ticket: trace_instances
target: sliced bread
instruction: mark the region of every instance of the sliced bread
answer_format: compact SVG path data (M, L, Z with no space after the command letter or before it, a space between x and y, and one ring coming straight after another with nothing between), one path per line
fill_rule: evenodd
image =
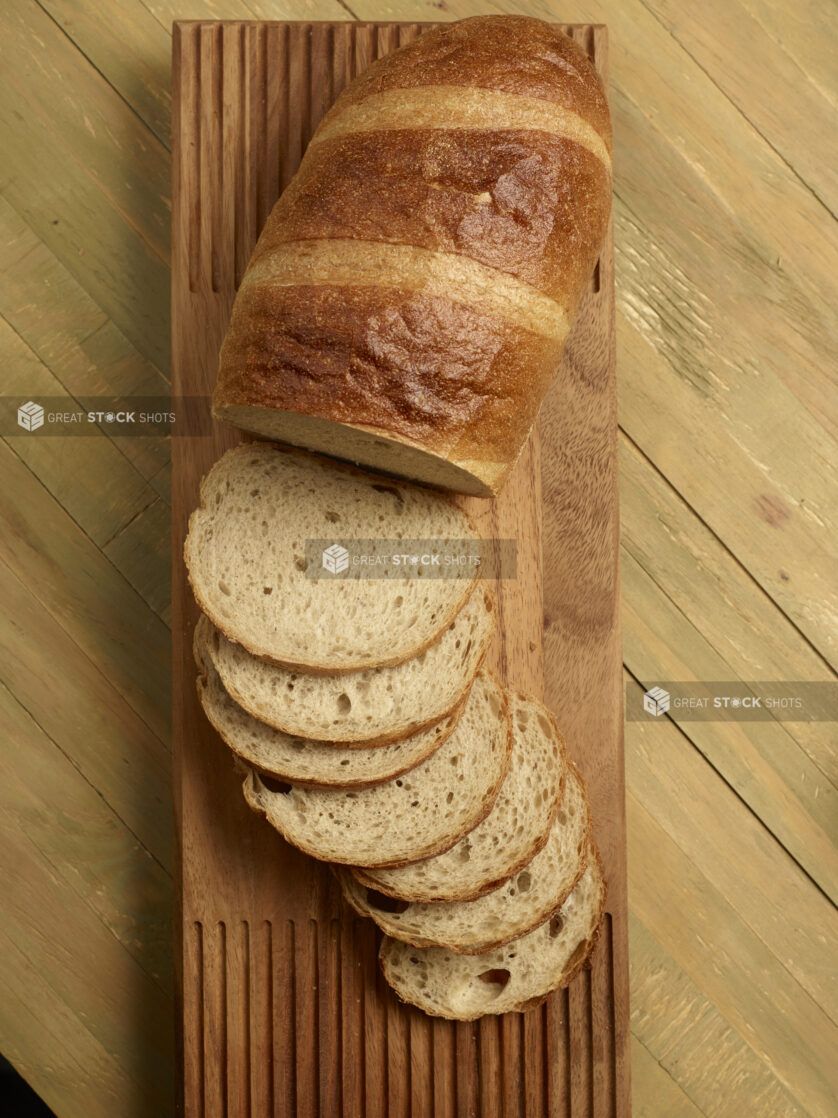
M487 672L478 674L455 729L442 746L424 762L398 778L357 790L299 788L289 785L274 787L274 781L251 770L243 784L248 804L265 815L287 840L314 857L338 863L362 863L379 866L400 864L445 850L481 821L491 809L508 768L511 745L508 705L504 690Z
M462 540L476 537L468 516L444 495L307 454L258 443L241 445L225 453L202 481L200 507L192 514L184 555L197 604L228 637L254 654L291 667L313 671L339 672L395 664L414 656L435 641L463 605L476 580L476 568L451 567L453 577L403 577L404 567L386 569L399 577L369 578L369 568L354 564L335 577L311 577L306 541L352 538L359 541Z
M445 718L462 702L484 656L494 630L496 613L494 596L488 587L480 584L438 641L416 657L399 665L336 675L311 674L284 668L251 655L241 646L231 642L203 616L198 622L198 638L207 651L229 695L253 717L290 735L341 744L366 746L389 743L411 736Z
M473 1020L484 1015L524 1011L540 1003L554 990L570 983L593 949L604 910L605 885L598 853L592 843L586 870L559 912L519 939L479 955L462 955L440 947L417 947L385 937L378 955L385 979L403 1000L415 1005L430 1015L460 1020Z
M442 744L454 729L460 712L459 708L440 722L398 743L365 749L349 749L289 735L266 725L243 710L227 693L201 640L195 639L195 656L200 672L197 682L199 697L209 721L232 751L249 764L266 773L294 783L313 786L362 787L398 776L425 760ZM201 630L196 628L196 639Z
M475 954L500 946L525 934L552 916L562 905L583 873L587 862L590 822L586 790L581 775L570 765L560 811L553 825L546 845L522 870L498 888L476 900L422 904L399 902L363 887L351 873L342 867L334 867L347 901L360 915L370 917L390 936L417 946L442 946L458 953Z
M491 814L477 827L442 855L396 869L377 870L356 866L353 870L361 884L388 896L408 901L427 902L470 900L482 896L522 869L546 843L561 802L567 760L564 741L550 712L539 701L512 693L509 697L512 716L513 747L509 771Z

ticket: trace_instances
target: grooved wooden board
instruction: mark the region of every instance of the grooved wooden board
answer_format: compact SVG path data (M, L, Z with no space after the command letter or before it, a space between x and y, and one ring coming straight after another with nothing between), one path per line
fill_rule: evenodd
M190 1118L313 1115L520 1118L603 1118L629 1115L627 926L619 616L613 258L611 232L536 431L500 498L493 502L467 501L485 533L518 539L518 578L499 585L501 630L490 657L507 683L546 697L589 784L609 887L608 912L591 967L537 1010L468 1024L437 1021L400 1004L383 984L376 965L377 931L345 910L328 870L296 852L245 807L228 752L203 719L195 692L190 638L196 614L180 559L181 545L202 474L238 436L220 427L208 438L173 438L173 542L174 739L180 906L178 955L183 1079L181 1106ZM293 174L315 125L345 83L369 62L431 27L421 24L180 22L174 34L173 394L209 395L235 288L270 207ZM606 38L603 27L568 27L607 77Z

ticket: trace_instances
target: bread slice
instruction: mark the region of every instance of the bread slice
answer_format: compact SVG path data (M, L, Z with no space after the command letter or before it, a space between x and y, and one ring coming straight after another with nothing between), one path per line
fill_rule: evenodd
M291 735L340 744L366 746L403 740L442 720L460 705L483 659L494 630L496 611L492 590L481 584L436 643L413 659L399 665L328 676L287 669L250 655L243 647L227 640L204 616L198 621L199 639L208 652L227 692L248 713L270 726Z
M297 451L256 443L237 446L217 461L201 484L201 505L191 516L184 554L192 587L200 607L227 636L254 654L293 668L334 673L401 663L433 643L457 614L474 586L477 568L451 567L452 577L404 577L404 567L387 567L388 577L369 577L369 567L350 565L342 575L310 577L323 572L318 562L307 563L306 540L423 541L475 539L476 535L466 514L444 495Z
M511 745L508 706L504 689L486 672L478 674L455 730L430 758L401 777L360 790L306 789L287 785L274 788L272 780L251 770L244 783L245 795L250 806L263 813L288 841L316 858L339 863L362 862L372 865L397 865L442 851L479 823L491 809L508 767Z
M587 794L581 777L572 765L568 771L562 805L545 846L522 870L498 888L476 900L422 904L399 902L364 888L350 872L341 867L334 867L345 897L360 915L370 917L390 936L417 946L442 946L458 953L475 954L500 946L525 934L550 917L561 907L586 868L590 825Z
M537 700L514 694L509 696L512 715L513 746L509 772L490 816L445 854L398 869L378 870L357 866L352 870L363 885L391 897L416 902L460 901L475 899L492 890L527 865L546 842L561 802L566 765L566 753L563 739L550 712Z
M598 852L592 843L586 870L559 912L524 936L504 946L478 955L462 955L440 947L420 948L385 937L378 955L385 979L403 1000L411 1003L430 1015L460 1020L473 1020L484 1015L524 1011L541 1003L552 991L568 984L579 971L595 944L605 905L605 884Z
M194 652L201 675L196 679L199 698L210 722L228 746L247 763L266 773L297 784L315 786L363 787L398 776L425 760L444 742L454 729L460 713L459 708L438 723L398 743L365 749L349 749L289 735L268 726L248 714L228 695L201 640L196 638ZM197 638L202 630L196 627Z

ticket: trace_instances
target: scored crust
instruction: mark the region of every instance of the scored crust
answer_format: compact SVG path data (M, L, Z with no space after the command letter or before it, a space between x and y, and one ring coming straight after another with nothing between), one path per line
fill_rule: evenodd
M237 296L222 353L213 403L215 417L268 437L313 448L432 485L481 496L497 494L520 451L561 357L567 328L589 281L606 231L611 205L611 136L607 98L597 70L579 45L543 20L489 16L448 23L374 63L345 89L319 125L297 173L269 216ZM566 320L563 335L543 336L513 299L489 312L452 277L459 270L452 257L490 267L501 285L512 276L550 300ZM358 253L372 246L414 248L438 256L431 287L391 275L383 264L378 279L342 281L355 241ZM307 283L290 275L276 282L257 274L273 261L279 265L292 240L335 254L335 270ZM493 113L473 116L478 126L461 126L444 106L497 100ZM525 121L527 105L566 115L562 127ZM527 65L509 65L517 53Z

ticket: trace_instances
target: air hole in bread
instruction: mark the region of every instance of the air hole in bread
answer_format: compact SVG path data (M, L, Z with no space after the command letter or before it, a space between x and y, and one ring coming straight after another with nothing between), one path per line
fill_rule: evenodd
M489 996L498 996L510 980L511 976L511 972L504 968L497 968L481 972L477 976L480 981L488 986L493 986L497 988L489 992Z
M267 596L272 594L273 588L274 587L267 586L263 588L263 594Z
M294 560L294 564L297 570L305 573L307 566L305 559L297 556Z
M404 603L404 598L399 594L394 601L393 606L395 609L399 609Z
M370 487L377 492L389 494L393 496L400 504L404 504L404 496L396 487L378 484L374 484Z
M459 861L464 862L470 861L471 845L467 842L460 844L457 849L457 857Z
M250 497L252 498L256 498L260 496L261 495L260 490L257 488L250 491Z
M292 791L292 786L288 783L265 774L259 774L259 779L268 791L278 794L287 795Z
M538 721L542 731L548 737L552 735L552 727L548 719L544 714L540 713L538 715Z
M530 889L531 883L531 875L525 871L518 875L516 884L519 892L526 892Z
M395 783L397 787L403 787L403 781L401 780L396 780Z
M560 810L557 816L557 820L560 826L564 827L567 823L567 817L566 813L562 810Z
M527 710L518 710L516 713L516 722L519 730L525 731L528 725L529 717Z
M453 791L449 791L446 797L446 801L448 804L452 803L453 799L454 799L454 795Z
M549 932L550 938L556 938L560 933L564 925L564 920L561 914L558 913L552 917L549 923Z
M331 510L327 510L324 514L325 519L331 523L338 523L341 519L339 514Z
M337 709L339 714L346 715L351 711L352 705L351 699L347 693L343 692L337 697Z
M227 583L222 580L218 581L218 588L223 594L227 596L231 596L231 591Z
M406 911L409 906L408 902L391 897L372 889L366 889L366 899L369 906L378 911L395 914L400 914Z
M350 760L347 758L340 761L340 765L343 766L347 766L350 764Z

